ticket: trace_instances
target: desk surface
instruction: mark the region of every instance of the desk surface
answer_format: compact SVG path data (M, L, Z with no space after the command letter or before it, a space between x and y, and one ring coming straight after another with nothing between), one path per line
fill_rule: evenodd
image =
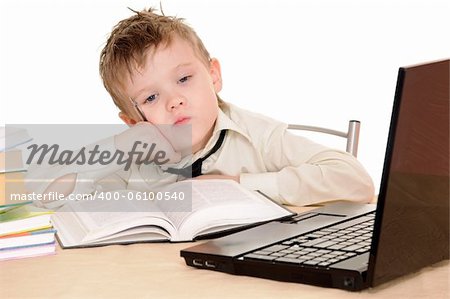
M192 245L188 243L171 244L167 243L154 243L150 244L117 245L102 247L64 250L58 247L56 255L0 262L0 292L3 298L153 298L315 298L422 298L450 298L449 278L450 270L449 261L442 262L376 288L357 293L293 283L280 282L256 278L230 275L218 272L196 269L186 266L183 259L179 256L179 251Z

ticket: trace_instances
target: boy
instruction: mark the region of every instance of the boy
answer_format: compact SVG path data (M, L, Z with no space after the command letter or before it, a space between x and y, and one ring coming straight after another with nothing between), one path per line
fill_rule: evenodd
M222 101L217 95L223 86L219 61L211 57L196 33L180 19L157 14L150 9L138 12L133 16L118 23L112 32L101 54L100 73L105 87L120 110L119 117L131 127L124 132L103 142L102 146L112 150L131 151L136 144L154 143L159 151L166 153L165 163L135 164L127 171L115 165L80 168L61 167L55 170L52 176L56 181L48 186L40 186L40 192L91 193L95 188L152 190L160 185L192 177L196 179L232 179L249 189L260 190L278 202L297 205L307 205L329 200L340 199L365 202L372 200L374 188L371 179L356 159L350 154L330 149L288 132L286 124L241 109ZM188 127L190 134L183 134ZM190 136L188 143L183 136Z

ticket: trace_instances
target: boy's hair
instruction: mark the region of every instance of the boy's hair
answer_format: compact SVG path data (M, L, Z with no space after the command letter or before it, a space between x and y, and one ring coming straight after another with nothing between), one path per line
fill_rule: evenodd
M184 19L175 17L166 16L162 13L161 15L154 13L154 9L150 8L139 12L131 10L137 14L119 22L113 29L101 53L99 67L101 78L106 89L109 93L120 110L127 113L129 105L125 105L128 101L124 94L125 87L124 83L127 76L131 76L133 72L141 67L145 64L146 56L146 52L149 48L169 45L174 36L178 36L192 44L194 51L208 66L211 57L202 42L195 32L191 27L184 23Z

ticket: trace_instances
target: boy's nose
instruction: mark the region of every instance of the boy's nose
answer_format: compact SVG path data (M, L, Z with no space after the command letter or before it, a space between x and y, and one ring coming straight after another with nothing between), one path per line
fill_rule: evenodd
M185 104L185 100L181 98L177 98L173 100L172 100L170 104L169 103L170 110L173 110L180 106L183 106Z

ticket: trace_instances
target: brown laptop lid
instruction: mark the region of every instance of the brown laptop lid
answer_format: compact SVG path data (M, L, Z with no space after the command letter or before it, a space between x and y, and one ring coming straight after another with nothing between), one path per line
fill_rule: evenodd
M375 223L375 231L381 231L380 235L375 233L368 278L373 287L392 279L416 271L423 267L449 258L449 89L449 60L404 68L400 68L388 142L387 151L392 151L392 155L386 155L383 177L380 190L379 203L385 207L378 210Z

